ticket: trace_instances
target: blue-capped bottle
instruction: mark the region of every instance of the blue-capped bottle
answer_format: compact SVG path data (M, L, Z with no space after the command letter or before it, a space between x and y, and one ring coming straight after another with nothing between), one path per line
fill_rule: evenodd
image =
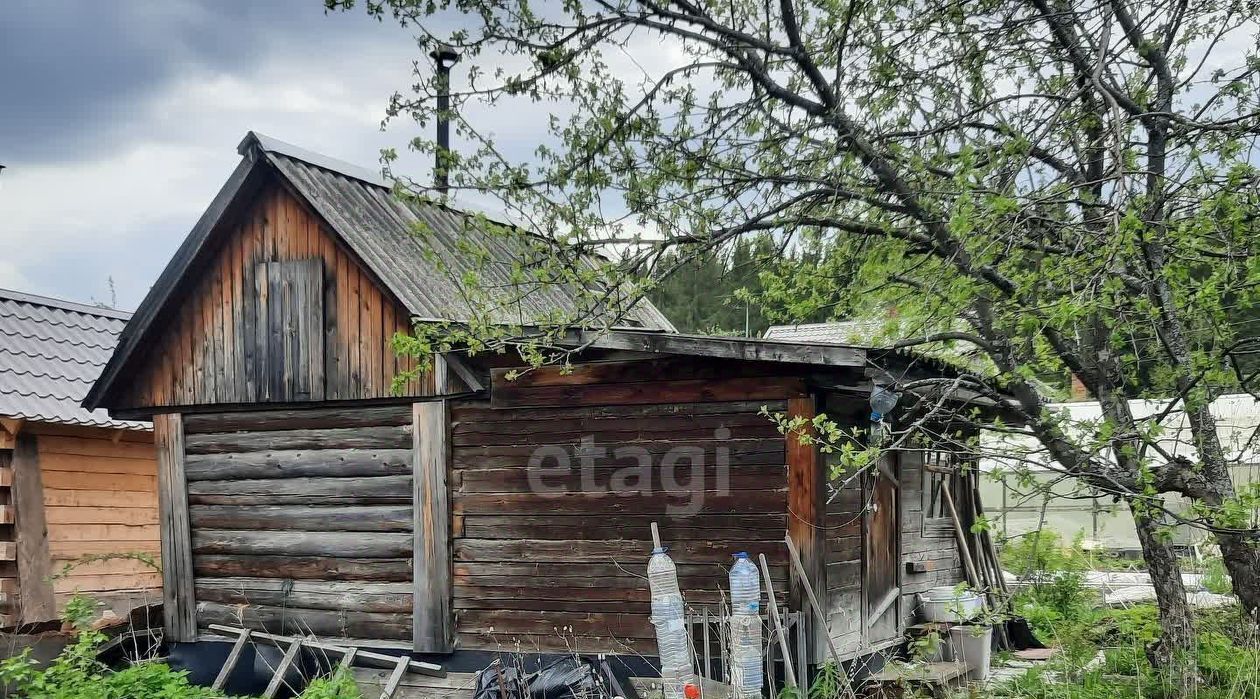
M730 619L731 630L730 637L731 680L735 696L741 699L760 696L764 679L762 644L762 622L760 613L761 581L757 567L751 561L747 553L735 553L735 561L729 572L729 577L732 612Z

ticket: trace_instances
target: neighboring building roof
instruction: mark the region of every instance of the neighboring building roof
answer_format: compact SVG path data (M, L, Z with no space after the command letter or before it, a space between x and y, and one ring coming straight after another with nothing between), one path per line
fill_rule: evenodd
M130 313L0 289L0 416L31 421L130 429L148 429L147 423L112 420L104 410L87 411L80 404L112 353Z
M1241 465L1260 466L1260 401L1248 394L1227 394L1216 398L1209 408L1216 421L1216 431L1227 459ZM1132 399L1127 402L1134 418L1143 424L1158 419L1162 429L1156 441L1169 456L1198 460L1187 415L1182 404L1172 405L1170 400ZM1002 467L1008 470L1022 466L1037 470L1049 469L1052 461L1042 445L1030 435L1011 432L985 434L984 452L989 455L979 461L981 470L987 471ZM1065 429L1069 435L1082 435L1085 439L1103 420L1101 404L1095 400L1048 404L1046 410L1067 417ZM1006 457L994 456L999 452L1010 455Z
M883 325L883 321L875 320L853 320L791 325L777 325L769 327L763 334L764 339L770 340L805 343L851 344L867 344L875 334L879 332Z
M507 236L482 229L479 218L444 204L405 202L394 196L388 181L371 171L249 131L238 147L243 159L173 257L136 312L119 341L119 346L83 403L97 407L168 303L178 301L176 289L198 262L212 254L212 239L224 221L267 180L277 175L290 190L318 213L365 267L416 319L459 322L488 320L467 303L455 280L465 273L475 271L485 289L511 290L511 303L497 309L489 320L495 323L530 326L558 317L573 317L584 310L582 294L559 283L522 282L513 270L515 262L536 257L527 242L548 242L540 236ZM669 332L676 329L650 302L643 300L630 310L625 326ZM596 309L585 316L600 315Z

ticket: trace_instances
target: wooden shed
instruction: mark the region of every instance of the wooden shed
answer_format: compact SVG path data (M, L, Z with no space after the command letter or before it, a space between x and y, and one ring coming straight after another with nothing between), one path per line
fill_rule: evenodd
M572 345L587 347L571 371L543 367L509 382L510 361L454 355L438 357L431 372L396 396L388 384L408 363L391 352L388 337L416 322L465 319L455 292L431 260L459 268L470 244L512 259L506 242L481 236L472 217L436 204L403 204L371 173L251 133L240 146L243 161L143 303L85 404L123 418L153 418L158 443L167 632L177 642L206 638L209 624L241 622L278 633L300 632L429 654L494 650L654 654L644 569L654 520L671 546L690 605L698 609L717 604L733 552L765 553L782 603L804 610L801 581L790 573L783 537L791 533L830 616L826 625L811 622L807 653L820 659L826 632L851 656L897 643L913 612L915 591L962 580L954 541L932 497L939 477L922 463L965 458L927 448L903 451L859 478L832 482L824 454L784 436L762 411L809 417L823 410L849 425L866 424L872 377L920 377L947 371L907 356L861 348L680 335L647 303L622 327L596 336L573 330ZM509 322L525 325L574 301L562 288L527 289ZM431 230L423 239L411 233L418 220Z
M131 608L160 600L160 576L153 564L158 556L156 465L151 428L147 423L114 419L102 410L87 410L79 405L112 353L129 313L0 289L0 587L6 600L2 618L5 626L55 620L74 592L85 592L122 615Z

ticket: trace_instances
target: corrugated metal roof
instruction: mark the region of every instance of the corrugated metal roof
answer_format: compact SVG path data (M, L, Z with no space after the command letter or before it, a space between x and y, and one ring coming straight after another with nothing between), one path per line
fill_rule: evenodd
M874 336L882 329L884 322L880 320L853 320L791 325L777 325L769 327L763 334L763 339L782 341L809 343L848 344L869 344Z
M270 162L321 215L417 319L460 321L482 320L497 324L532 326L563 319L608 317L608 308L595 305L594 297L603 297L602 290L584 295L569 282L547 279L550 242L482 215L475 216L435 202L404 202L377 179L371 179L361 170L260 135L256 141ZM651 303L642 301L631 309L621 326L666 331L675 329ZM474 274L485 297L475 308L459 280ZM488 219L498 226L485 226ZM615 290L606 295L615 299Z
M88 411L79 405L109 359L130 313L0 289L0 416L32 421L133 429L148 429L148 423L112 420L104 410Z

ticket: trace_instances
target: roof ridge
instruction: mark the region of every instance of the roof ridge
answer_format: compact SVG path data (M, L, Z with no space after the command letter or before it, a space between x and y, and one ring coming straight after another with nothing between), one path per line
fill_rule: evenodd
M248 157L251 150L256 148L264 152L277 154L301 161L310 165L376 186L389 190L393 190L393 184L380 174L368 169L343 160L312 151L250 130L238 146L238 154Z
M7 299L22 303L37 305L90 315L127 321L132 316L131 312L106 307L98 306L8 289L0 288L0 299Z

